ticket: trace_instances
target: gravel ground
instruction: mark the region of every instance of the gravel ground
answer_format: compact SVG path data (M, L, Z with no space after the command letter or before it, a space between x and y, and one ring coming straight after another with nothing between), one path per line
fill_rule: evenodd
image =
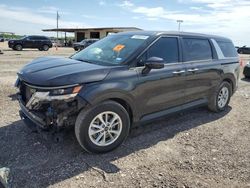
M9 50L1 44L4 49L4 54L0 56L0 167L6 167L10 168L11 177L10 182L11 187L51 187L55 188L72 187L190 187L250 187L250 80L241 79L238 91L233 96L228 109L224 112L216 114L209 111L205 108L200 108L171 116L140 127L134 130L124 144L115 151L101 155L93 155L85 153L80 147L75 139L73 131L69 131L66 139L59 143L55 143L48 139L44 139L41 135L32 132L23 124L18 115L19 108L14 96L16 91L13 86L16 76L16 71L33 58L46 55L68 56L75 52L69 48L52 49L47 52L42 52L35 50L25 50L21 52ZM245 61L250 57L244 56Z

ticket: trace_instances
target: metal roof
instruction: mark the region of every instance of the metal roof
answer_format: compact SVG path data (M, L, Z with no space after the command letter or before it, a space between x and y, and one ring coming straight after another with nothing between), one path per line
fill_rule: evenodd
M60 28L56 29L58 28L48 29L43 29L42 31L48 32L49 31L53 31L68 32L83 31L89 31L104 30L119 31L130 31L128 30L134 31L138 31L142 29L135 27L101 27L99 28Z

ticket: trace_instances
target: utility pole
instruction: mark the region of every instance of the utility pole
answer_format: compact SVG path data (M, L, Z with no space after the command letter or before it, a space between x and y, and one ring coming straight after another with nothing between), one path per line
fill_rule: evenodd
M180 33L181 29L181 23L185 22L182 20L177 20L178 26L178 30Z
M58 40L58 23L59 17L58 10L57 12L57 42Z

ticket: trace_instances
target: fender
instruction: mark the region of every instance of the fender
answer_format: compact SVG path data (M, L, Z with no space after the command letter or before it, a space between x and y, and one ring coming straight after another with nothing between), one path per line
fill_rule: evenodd
M91 105L95 105L103 101L111 99L118 99L122 100L128 104L129 105L132 112L133 117L133 121L137 121L139 119L137 111L136 104L133 102L137 100L135 100L133 94L131 94L134 87L130 85L125 81L116 82L118 81L114 82L98 83L88 85L84 88L81 91L78 95L78 96L86 101Z

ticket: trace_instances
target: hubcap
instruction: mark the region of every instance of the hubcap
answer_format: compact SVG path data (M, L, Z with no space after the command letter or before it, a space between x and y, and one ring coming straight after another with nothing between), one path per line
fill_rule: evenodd
M89 128L88 133L90 139L95 145L102 146L107 146L113 143L117 140L121 133L122 129L122 122L120 116L114 112L108 111L107 111L99 114L94 118L90 124Z
M21 46L19 45L17 45L16 48L17 50L21 50Z
M221 108L225 107L226 103L227 104L229 96L229 91L227 87L223 87L220 91L218 97L218 107Z

